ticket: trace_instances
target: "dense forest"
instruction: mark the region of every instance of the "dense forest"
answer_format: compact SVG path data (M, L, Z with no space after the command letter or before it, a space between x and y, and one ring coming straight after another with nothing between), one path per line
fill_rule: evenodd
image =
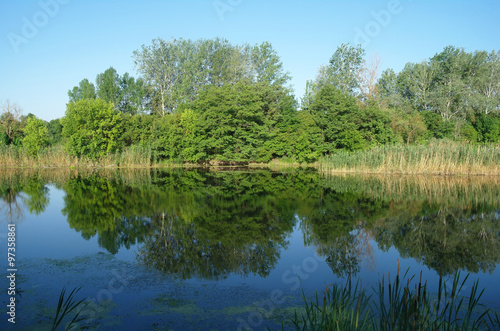
M1 102L0 131L0 151L5 156L40 158L52 153L63 153L71 157L99 162L104 157L134 153L140 155L140 163L147 166L167 162L197 164L266 163L276 159L299 163L311 163L339 153L362 151L382 146L407 145L423 145L442 140L458 144L479 145L498 143L500 139L500 51L469 51L451 46L420 63L408 63L398 74L390 68L379 74L380 58L366 59L365 51L359 46L344 44L338 47L327 64L319 68L315 79L307 82L306 92L299 102L289 85L290 73L285 71L279 56L270 43L234 45L223 39L216 38L211 40L157 39L135 51L133 55L138 76L134 77L128 73L120 74L112 67L97 75L94 83L85 77L67 93L69 97L65 117L46 122L30 114L23 116L18 105L9 101Z

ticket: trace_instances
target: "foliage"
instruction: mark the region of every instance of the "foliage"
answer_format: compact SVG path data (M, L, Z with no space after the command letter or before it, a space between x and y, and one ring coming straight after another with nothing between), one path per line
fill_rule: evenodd
M47 125L49 137L49 145L54 145L62 141L62 125L60 119L55 119L50 121Z
M329 65L320 69L320 73L317 82L319 88L325 85L332 85L344 93L351 95L357 95L359 87L359 74L364 61L363 58L365 52L359 44L355 47L348 44L341 44L329 60Z
M361 108L356 104L356 99L348 95L331 85L325 85L317 93L310 107L310 111L314 118L318 126L322 130L323 142L323 152L327 153L331 153L338 149L345 149L351 151L364 149L371 145L384 144L392 141L393 135L389 125L390 121L388 116L375 107Z
M95 85L85 78L81 81L80 81L79 85L74 87L73 89L68 91L69 101L74 103L81 100L88 99L94 99L96 98L96 94Z
M126 73L121 77L112 66L102 73L98 74L96 78L96 85L89 82L88 79L84 79L76 86L68 92L69 98L69 102L76 102L83 99L101 99L113 105L116 110L126 114L141 114L149 111L150 96L148 95L144 81L140 78L136 79Z
M156 114L164 115L177 112L181 104L192 102L207 87L213 86L218 87L239 82L252 83L264 83L275 86L283 86L291 78L284 71L280 60L270 43L264 43L251 47L247 44L239 46L230 44L227 40L217 38L209 40L195 40L173 39L166 41L158 37L148 46L134 52L135 64L148 86L153 99L153 107Z
M33 156L37 156L42 148L46 147L49 143L48 129L44 122L36 117L28 118L27 124L23 131L25 135L22 141L23 146L28 153Z
M429 136L440 139L445 137L474 142L497 142L500 134L495 123L498 116L500 100L500 53L494 51L489 53L484 51L467 52L462 48L448 46L427 61L419 63L408 63L401 72L396 74L393 70L389 69L384 72L378 82L380 103L387 107L404 109L407 114L421 113L429 131Z
M0 145L10 145L8 144L20 145L22 138L22 130L23 126L21 120L21 115L22 111L20 106L8 100L4 102L0 102L0 110L3 112L0 115L0 138L1 140Z
M119 115L114 110L112 105L107 103L101 99L84 99L75 103L71 102L68 104L65 116L61 120L63 127L62 133L66 140L66 148L69 154L79 157L84 156L94 159L105 156L109 153L120 149L120 139L122 132L122 126Z

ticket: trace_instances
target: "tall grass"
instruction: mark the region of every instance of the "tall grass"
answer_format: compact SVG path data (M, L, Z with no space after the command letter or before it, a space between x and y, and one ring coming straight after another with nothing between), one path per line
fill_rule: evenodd
M318 294L316 294L315 300L308 301L303 293L305 307L305 311L301 316L295 311L292 323L297 330L365 330L370 327L371 313L368 308L370 299L358 283L353 286L349 277L346 284L343 288L335 284L331 284L326 287L322 303L319 299Z
M64 327L65 330L70 330L78 323L86 319L80 316L81 309L78 311L75 310L81 305L84 306L84 298L79 301L75 301L74 296L80 289L74 288L67 297L65 296L66 288L64 287L60 294L55 316L53 322L51 330L54 331L58 329L64 319L69 319L71 314L73 317ZM76 312L72 314L73 310Z
M368 150L355 152L340 151L330 156L325 157L319 161L319 170L324 173L343 172L382 173L425 174L456 174L491 175L500 175L500 145L476 145L465 144L449 141L437 141L427 145L388 145L376 147Z
M500 191L500 176L448 176L426 175L383 175L373 174L327 173L322 175L321 185L340 193L359 193L385 201L427 201L434 204L440 204L445 206L461 204L465 206L472 205L485 205L498 207Z
M467 297L460 294L466 289L465 284L469 276L462 279L459 271L455 274L451 288L446 287L440 277L437 293L433 294L429 293L426 283L422 283L422 272L417 284L413 282L415 276L408 278L408 271L400 278L398 261L398 271L392 282L389 272L387 284L383 275L382 280L374 290L375 294L373 300L357 282L354 288L349 278L343 288L336 284L327 286L322 303L316 294L315 298L308 300L303 296L305 307L305 312L301 314L296 312L291 322L299 330L453 330L488 330L500 328L500 319L497 313L490 310L479 302L484 290L479 291L478 281L474 282Z
M41 150L37 156L33 156L29 154L21 147L11 145L7 146L3 145L0 148L0 166L4 167L17 168L54 167L112 167L119 168L124 167L133 168L150 167L157 162L150 147L131 146L126 148L121 151L96 160L85 157L77 157L69 155L64 149L63 145L57 145Z
M316 167L323 173L351 172L355 173L448 174L500 175L500 145L477 146L449 141L437 141L426 146L422 145L408 146L399 145L374 147L368 150L355 152L339 151L332 155L323 158L318 162L305 165ZM43 150L35 157L27 154L22 147L2 145L0 149L0 167L14 167L18 168L39 167L100 167L123 168L166 167L178 167L187 166L181 159L173 160L161 160L149 146L129 146L121 151L96 160L83 157L78 158L67 153L61 145L52 146ZM276 170L292 167L305 166L288 159L272 160L267 166Z

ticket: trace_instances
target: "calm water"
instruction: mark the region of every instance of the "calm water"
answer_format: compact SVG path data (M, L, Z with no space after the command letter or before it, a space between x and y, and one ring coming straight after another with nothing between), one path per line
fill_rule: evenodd
M348 276L360 279L364 288L371 289L387 272L396 273L398 262L402 271L409 269L409 275L422 273L431 290L436 288L440 274L449 285L455 271L471 273L467 286L477 279L486 290L482 299L490 307L500 309L500 204L500 179L496 177L409 177L321 176L312 170L281 172L266 170L249 170L215 171L186 169L169 171L153 170L79 173L72 171L0 172L0 193L1 213L0 240L3 271L7 274L7 223L16 223L16 329L39 329L50 328L61 289L81 287L75 298L86 299L85 320L80 327L116 330L260 329L280 327L302 303L301 295L311 296L333 282L343 283ZM10 299L6 292L9 285L3 276L2 303L4 310ZM0 325L2 329L10 327L4 311Z

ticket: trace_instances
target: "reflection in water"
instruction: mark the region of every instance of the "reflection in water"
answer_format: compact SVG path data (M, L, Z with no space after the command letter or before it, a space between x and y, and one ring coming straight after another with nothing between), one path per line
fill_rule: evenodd
M296 171L289 173L265 171L228 171L182 170L171 171L143 171L139 173L67 173L47 179L43 173L18 176L0 176L1 201L9 220L20 220L23 210L36 214L43 212L49 201L47 183L54 183L66 191L64 211L70 226L87 239L96 236L100 246L115 254L121 248L139 244L138 258L142 263L181 278L220 279L232 274L267 276L277 266L282 250L288 246L287 239L297 224L303 234L305 246L314 246L318 255L323 256L334 273L341 277L352 276L359 272L361 263L373 264L372 246L373 239L383 251L395 246L402 257L412 257L445 276L459 270L492 272L500 261L500 228L499 205L500 187L498 178L390 177L333 176L323 177L312 171Z
M389 217L383 225L374 229L374 235L380 247L386 250L392 246L397 248L401 256L414 258L436 271L441 275L449 275L458 270L466 270L470 272L493 272L500 261L500 220L495 211L481 208L466 208L459 206L444 208L437 205L422 205L414 213L402 211L395 216Z
M9 223L19 223L24 217L24 209L26 208L28 212L37 215L44 212L49 203L49 191L46 185L47 181L41 178L37 175L32 175L27 177L15 175L13 176L0 176L0 210L4 220Z

